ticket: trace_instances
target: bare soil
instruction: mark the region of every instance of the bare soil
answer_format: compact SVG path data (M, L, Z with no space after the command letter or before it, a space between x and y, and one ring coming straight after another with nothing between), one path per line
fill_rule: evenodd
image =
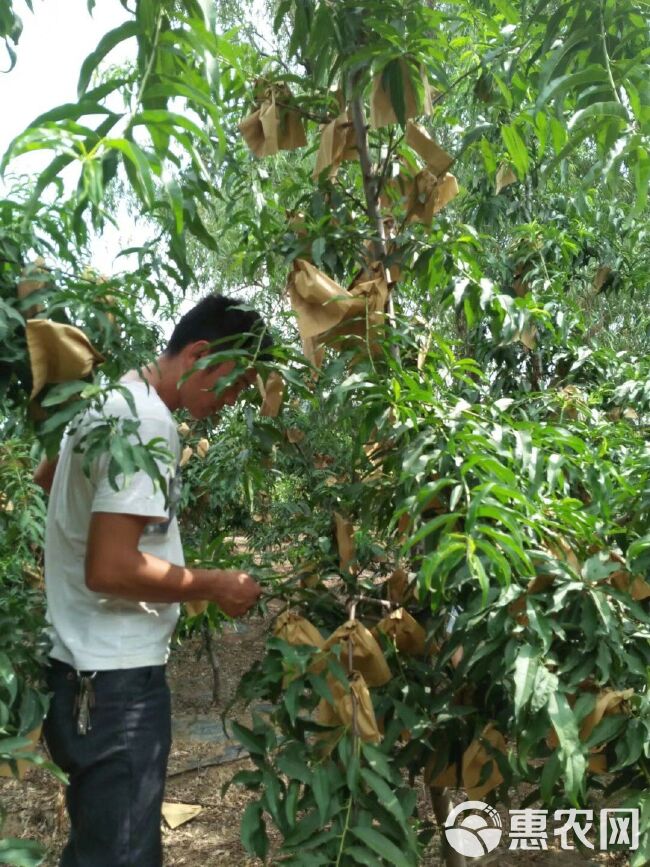
M165 797L166 801L200 805L203 810L195 819L171 831L163 821L165 867L250 867L261 863L246 853L239 839L240 818L251 795L238 787L230 787L223 796L220 790L238 769L252 766L246 758L238 758L238 747L224 732L219 718L230 702L240 677L262 653L268 622L251 619L236 630L226 631L217 641L221 680L218 704L212 704L212 671L200 637L193 638L172 649L168 672L173 701L173 742ZM2 835L37 839L47 847L46 867L56 866L68 832L64 803L63 787L46 772L31 768L23 781L0 779L0 802L7 816ZM593 853L589 860L576 853L552 849L548 852L509 852L503 846L485 858L468 860L468 864L492 865L498 867L586 867L593 865L623 867L629 862L626 856ZM441 867L439 840L436 836L423 861L423 867ZM423 816L430 813L425 791L422 785L419 792ZM235 705L230 716L247 722L248 713ZM456 802L463 799L462 792L454 792Z

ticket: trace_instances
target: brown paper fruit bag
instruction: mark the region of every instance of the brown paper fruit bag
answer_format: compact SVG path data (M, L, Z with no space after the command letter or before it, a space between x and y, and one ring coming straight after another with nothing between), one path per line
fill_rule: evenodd
M423 114L431 114L434 94L422 67L415 73L421 80L423 91L421 97L413 81L412 72L407 59L401 58L394 61L384 70L376 75L373 80L370 111L370 127L376 129L391 124L397 123L398 119L391 100L390 88L384 74L390 76L393 71L401 76L405 117L407 119ZM389 68L396 64L399 69Z
M337 339L342 335L357 334L365 335L369 324L373 329L382 321L388 294L388 287L383 270L379 265L361 273L348 290L342 287L306 260L296 259L288 280L287 287L292 307L295 313L305 355L318 367L322 359L322 344Z
M344 725L350 727L354 734L366 742L377 743L381 740L381 734L379 730L367 683L360 672L355 671L350 675L348 690L338 679L328 676L327 681L334 700L334 706L322 698L315 712L315 720L323 725L334 726Z
M500 772L498 764L494 756L481 744L480 739L475 739L463 754L459 778L458 769L455 764L450 765L432 779L431 773L435 765L435 755L429 762L425 771L425 780L428 785L438 787L464 787L471 800L481 800L491 791L503 782L503 777ZM490 723L483 730L481 738L487 741L494 748L505 755L506 751L506 744L502 734ZM484 766L491 761L491 767L489 776L484 783L480 782Z
M187 613L191 616L197 616L202 614L208 609L209 602L204 600L199 601L188 601L184 603Z
M338 512L334 512L336 538L339 555L339 565L340 571L344 573L348 572L351 564L356 558L356 553L354 539L354 527L352 523Z
M636 601L643 601L650 598L650 585L641 575L634 575L626 570L619 570L609 575L609 582L620 591L629 593L632 599Z
M91 373L95 365L104 361L104 357L95 349L82 331L78 328L44 319L31 319L26 321L26 334L33 384L31 398L35 397L47 384L53 384L82 379Z
M437 177L444 175L453 163L454 159L430 137L424 127L412 121L407 122L405 143L413 148L424 160L429 170Z
M582 742L587 741L595 728L605 716L619 715L624 712L623 704L635 694L633 689L618 691L606 688L598 693L594 709L584 719L580 727L579 735ZM595 773L605 773L607 769L607 758L604 752L607 744L603 744L591 750L588 761L590 770ZM546 741L549 748L555 750L559 745L558 736L552 728L547 737Z
M266 89L258 103L259 107L239 124L239 128L250 150L258 157L274 155L280 150L292 150L305 145L307 142L300 113L291 107L292 96L288 87L278 84Z
M281 375L276 371L271 371L261 389L263 401L261 407L260 414L265 417L277 417L281 408L284 396L285 384Z
M274 629L274 635L284 640L288 643L295 646L302 645L307 645L319 649L323 649L324 645L324 640L320 632L309 620L294 612L286 611L281 614L277 619Z
M380 646L370 631L357 620L349 620L337 629L325 642L323 649L327 651L339 644L341 648L340 660L348 675L354 670L361 672L369 686L374 687L383 685L391 679L391 673ZM352 657L350 662L350 653Z
M356 275L347 291L352 299L357 299L339 325L335 326L322 335L321 340L327 344L334 344L341 348L363 348L364 353L368 351L373 355L379 351L379 342L385 318L385 312L389 291L386 271L382 263L374 262ZM362 339L363 343L358 340L348 340L353 336Z
M426 633L422 626L403 608L399 608L380 621L372 632L376 634L382 632L392 640L400 652L408 655L421 656L425 654Z
M388 590L388 597L390 601L402 604L413 597L413 587L409 581L408 571L398 567L391 574L386 582Z
M414 222L418 221L427 224L431 223L434 215L440 211L458 192L458 187L453 175L448 174L439 179L428 169L424 169L414 177L407 206L407 222Z
M306 645L322 651L324 645L324 640L318 629L309 621L297 613L288 611L279 616L274 627L274 635L284 640L289 644L296 646ZM310 673L318 674L325 670L327 663L324 653L318 653L310 664L308 669ZM296 675L287 672L282 680L285 688L289 685Z
M296 314L299 331L302 339L318 337L341 322L356 302L347 291L309 262L302 259L296 259L288 283L289 294L293 310Z
M495 195L497 195L508 186L518 181L517 176L510 165L506 164L502 164L499 168L496 174L495 187Z
M318 178L325 169L329 168L329 178L334 177L341 163L346 160L353 160L358 159L354 126L347 112L343 112L335 119L322 127L321 138L316 160L316 164L313 174L313 178Z

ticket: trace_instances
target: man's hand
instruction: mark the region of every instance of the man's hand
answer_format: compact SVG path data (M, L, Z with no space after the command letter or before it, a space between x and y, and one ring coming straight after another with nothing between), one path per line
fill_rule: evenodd
M239 617L246 613L258 600L262 590L259 584L247 573L239 570L214 570L215 581L213 592L210 596L210 600L215 602L226 614L232 617Z

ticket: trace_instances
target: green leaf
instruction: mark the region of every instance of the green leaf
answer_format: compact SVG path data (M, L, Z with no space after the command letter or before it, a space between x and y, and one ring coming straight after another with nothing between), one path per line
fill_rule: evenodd
M320 764L313 768L312 785L312 790L317 807L320 824L324 826L329 817L329 811L331 794L330 789L329 776L327 772Z
M266 753L266 744L265 739L261 736L256 734L248 728L237 722L232 722L232 731L238 741L248 750L251 755L262 756Z
M140 28L137 22L133 20L129 20L105 34L102 38L93 52L87 56L81 67L77 88L78 96L81 97L87 88L93 73L107 54L111 51L120 43L139 34Z
M385 863L381 861L375 856L372 853L357 846L345 846L345 855L354 859L355 862L366 867L384 867Z
M520 179L524 177L528 171L530 162L529 155L525 143L518 130L511 125L501 127L501 132L503 140Z
M268 837L266 833L266 826L263 817L262 805L259 801L255 801L248 804L245 810L241 821L240 830L241 841L247 851L251 854L255 855L264 860L268 852L269 844Z
M540 662L539 652L529 645L525 644L519 649L515 665L514 679L515 683L514 709L516 718L520 718L532 694Z
M276 763L280 771L292 780L298 780L306 784L310 785L312 781L312 774L306 760L306 752L305 747L296 743L292 743L281 753L277 756Z
M382 74L382 84L389 94L390 101L398 121L404 127L406 123L406 115L405 88L411 84L404 80L402 65L399 60L393 60L387 65Z
M572 804L577 806L583 793L587 763L584 753L584 748L579 737L578 727L573 713L565 695L561 693L551 693L547 705L547 712L558 738L561 750L559 758L562 765L566 794Z
M569 129L573 129L585 121L597 118L608 117L617 118L625 121L629 121L629 116L627 110L622 104L613 101L593 103L584 109L580 110L573 115L569 121L568 125Z
M134 143L126 139L104 139L103 144L106 149L114 149L119 151L123 154L125 167L137 193L146 206L152 206L155 198L155 190L152 175L152 165L143 150ZM132 171L128 172L130 166Z
M374 791L383 807L393 815L401 825L406 825L406 818L395 792L386 781L369 769L363 768L361 771L361 776L368 786Z
M82 391L89 385L86 381L76 380L57 385L51 388L48 393L41 401L41 405L44 407L54 406L65 402L69 397Z
M393 774L387 757L383 751L375 745L363 742L361 746L362 752L368 764L373 771L381 776L385 780L389 782L393 781Z
M408 859L404 853L390 840L376 829L368 827L356 826L350 829L350 832L373 851L382 857L393 867L414 867L415 861Z

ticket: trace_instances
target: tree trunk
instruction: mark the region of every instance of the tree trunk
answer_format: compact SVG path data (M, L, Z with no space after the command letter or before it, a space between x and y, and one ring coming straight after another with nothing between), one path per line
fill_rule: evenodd
M451 848L448 843L445 836L444 831L445 822L451 810L451 801L447 789L431 786L429 792L434 813L440 833L441 839L442 854L446 867L466 867L465 857Z
M377 235L373 245L373 260L385 262L387 253L384 223L381 213L379 202L378 176L374 173L369 151L367 130L363 104L363 96L359 89L361 73L353 75L352 84L353 99L351 103L352 117L362 173L367 215L370 221L375 227ZM388 317L391 327L395 328L395 318L393 296L392 291L388 297ZM396 361L400 361L399 348L392 345L391 350Z

